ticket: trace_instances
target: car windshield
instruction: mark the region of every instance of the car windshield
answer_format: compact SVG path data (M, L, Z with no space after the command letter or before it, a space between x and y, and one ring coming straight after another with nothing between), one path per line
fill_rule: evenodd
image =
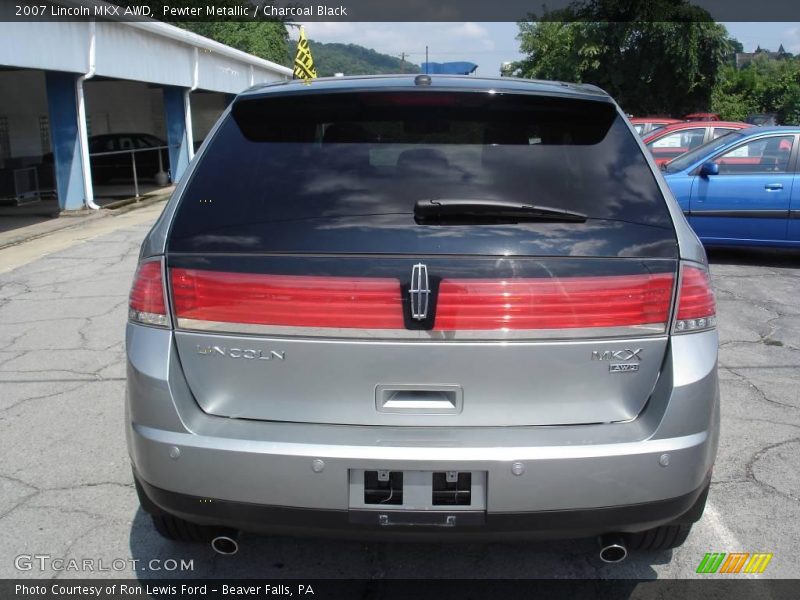
M667 173L675 173L684 169L696 162L701 157L705 155L712 154L719 149L743 135L742 133L736 132L730 132L695 148L678 157L666 164L663 170Z

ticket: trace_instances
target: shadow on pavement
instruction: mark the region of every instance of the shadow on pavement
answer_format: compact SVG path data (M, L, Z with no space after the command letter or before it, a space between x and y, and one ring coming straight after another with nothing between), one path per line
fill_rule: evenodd
M717 264L749 266L764 266L780 268L797 268L800 263L800 249L762 248L706 248L709 261L712 265Z

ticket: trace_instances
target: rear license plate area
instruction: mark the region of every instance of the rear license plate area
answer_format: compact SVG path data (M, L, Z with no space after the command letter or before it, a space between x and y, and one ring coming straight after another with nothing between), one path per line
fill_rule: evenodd
M364 504L369 505L391 505L395 506L403 504L403 473L395 471L364 471L363 500Z
M454 511L486 511L486 485L487 475L485 471L421 471L407 470L401 471L385 469L363 470L351 469L349 473L349 506L350 510L399 511L440 511L444 513Z

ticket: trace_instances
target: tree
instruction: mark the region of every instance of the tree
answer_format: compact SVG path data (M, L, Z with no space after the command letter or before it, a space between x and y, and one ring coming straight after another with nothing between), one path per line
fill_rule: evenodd
M723 118L731 120L743 120L749 115L755 113L777 113L778 122L784 124L800 124L800 60L794 59L773 60L766 56L756 56L748 66L741 70L728 66L722 69L718 83L713 92L711 106Z
M732 49L732 43L724 26L712 22L708 13L681 0L653 0L645 4L628 0L590 0L582 3L574 3L566 9L545 13L541 20L532 15L530 20L519 23L520 50L527 56L516 65L516 74L526 77L562 80L595 84L607 91L629 112L640 114L681 114L708 109L718 73Z
M730 52L734 54L743 52L744 50L743 44L734 38L730 38Z
M293 59L290 55L288 34L284 22L259 19L246 21L228 20L217 18L213 20L190 22L177 21L173 24L213 40L267 60L286 66L290 65ZM253 11L253 4L246 0L216 0L215 7L224 7L247 6Z

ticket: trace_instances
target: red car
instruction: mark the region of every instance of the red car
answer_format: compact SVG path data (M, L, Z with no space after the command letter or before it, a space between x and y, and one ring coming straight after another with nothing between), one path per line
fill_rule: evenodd
M644 138L644 142L653 155L659 166L704 143L736 130L752 127L750 124L739 122L713 121L691 121L669 125L651 133Z
M715 113L693 113L683 116L684 121L720 121L719 115Z
M637 133L641 136L645 136L650 134L657 130L662 128L668 125L683 122L680 120L666 117L649 116L645 117L634 117L630 119L630 121Z

